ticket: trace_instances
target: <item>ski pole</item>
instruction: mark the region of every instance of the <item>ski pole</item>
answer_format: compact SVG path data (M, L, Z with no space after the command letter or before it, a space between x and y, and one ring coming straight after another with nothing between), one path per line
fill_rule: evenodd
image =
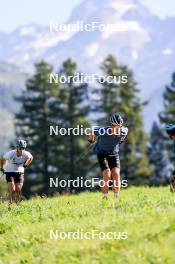
M86 146L84 152L80 155L82 156L79 156L76 162L78 165L81 161L85 160L84 159L87 155L91 149L95 142L95 140L92 144L88 139L89 144Z

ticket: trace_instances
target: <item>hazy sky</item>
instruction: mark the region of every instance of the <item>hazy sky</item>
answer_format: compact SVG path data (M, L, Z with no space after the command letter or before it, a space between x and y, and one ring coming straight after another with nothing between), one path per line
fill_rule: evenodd
M4 31L8 32L13 30L19 26L27 24L36 23L44 25L48 25L50 21L57 21L58 23L65 22L71 12L73 7L83 1L81 0L0 0L0 31ZM163 18L167 16L175 15L175 0L139 0L152 10L156 14Z

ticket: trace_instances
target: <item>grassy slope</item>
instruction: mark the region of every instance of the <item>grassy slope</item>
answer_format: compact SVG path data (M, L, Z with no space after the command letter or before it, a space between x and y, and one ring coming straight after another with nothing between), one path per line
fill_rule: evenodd
M40 263L44 264L55 263L130 263L151 263L155 264L162 263L174 263L175 235L175 202L174 195L169 192L168 188L131 188L123 192L119 201L114 200L112 193L110 193L110 199L106 202L102 202L100 193L84 193L76 196L67 196L57 197L50 199L36 199L24 202L19 206L14 205L11 211L7 211L7 204L0 204L0 255L1 263L21 264L28 263L32 264ZM75 231L78 229L85 231L97 230L105 232L112 231L128 231L128 239L124 240L101 240L97 239L93 240L49 240L49 234L50 229L62 231Z

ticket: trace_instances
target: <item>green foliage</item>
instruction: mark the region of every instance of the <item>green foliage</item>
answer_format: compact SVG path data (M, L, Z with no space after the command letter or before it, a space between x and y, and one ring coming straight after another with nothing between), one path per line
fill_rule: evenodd
M129 184L142 184L148 182L148 176L150 175L150 171L148 165L148 159L146 155L146 144L147 140L146 135L144 131L143 122L142 111L144 103L141 102L139 95L139 90L133 78L133 74L126 66L122 66L118 64L114 57L111 55L106 58L101 68L105 76L127 76L127 82L115 83L105 83L100 85L99 93L100 99L95 109L96 113L97 111L103 113L103 117L98 121L101 125L106 119L109 124L109 119L112 114L116 112L121 114L124 118L125 124L129 129L129 133L126 141L121 148L121 165L123 177L129 181Z
M163 129L165 129L165 126L168 124L175 124L175 73L173 73L172 76L172 80L170 84L166 86L164 94L164 111L160 113L159 117L160 119L161 124L163 125ZM172 149L173 149L172 144L172 140L169 140L167 135L166 140L166 142L167 148L169 152L169 158L172 163L174 162L174 155Z
M43 61L36 64L36 72L33 77L27 80L26 85L26 90L22 94L22 95L16 99L21 103L21 107L20 112L16 114L16 122L15 127L17 136L23 138L27 140L29 145L29 149L34 156L34 160L30 169L29 173L33 172L34 181L30 180L30 176L26 182L26 187L25 192L27 195L26 191L31 192L29 187L33 185L33 181L37 184L41 183L41 191L47 194L48 193L49 179L49 165L52 165L52 161L54 153L49 153L50 136L49 138L50 107L49 100L52 96L53 90L58 89L58 85L50 84L48 80L53 69L52 66Z
M77 70L77 66L75 62L69 59L64 62L59 72L59 76L64 76L67 80L71 80L64 83L60 83L59 95L56 100L52 103L52 124L59 125L60 128L63 127L67 129L72 128L76 128L77 126L81 126L85 128L90 126L88 120L88 116L90 112L90 108L89 103L86 96L87 88L87 84L83 83L75 84L72 78L76 74ZM75 135L71 132L63 136L53 136L54 144L56 144L58 149L59 155L55 157L55 165L59 164L58 169L59 167L58 175L60 180L65 179L75 180L77 177L81 177L85 178L87 177L91 167L91 163L88 156L82 160L80 165L79 160L85 150L87 143L87 135ZM72 185L67 191L75 191ZM80 191L82 188L76 188L76 191Z
M72 264L85 263L125 263L130 264L137 263L141 264L150 263L165 263L170 264L174 263L175 232L174 213L175 202L174 197L167 188L130 188L123 192L119 200L115 200L111 192L108 201L101 201L101 193L84 193L79 195L63 196L45 199L35 199L23 202L19 206L13 205L12 210L8 212L6 203L0 205L0 243L1 247L0 262L2 264L16 263L39 264L68 263ZM74 232L79 229L85 232L96 230L99 232L122 232L126 231L128 235L128 239L98 239L100 238L82 240L68 239L50 239L50 230L57 231Z
M168 183L172 173L173 169L174 158L173 149L173 142L169 138L165 131L165 126L170 123L175 124L175 73L172 73L172 79L171 84L165 87L165 91L163 96L164 102L164 110L159 114L160 126L155 123L153 124L151 133L150 137L149 152L148 151L150 165L152 169L152 175L150 183L154 185L159 185Z
M85 97L87 86L86 84L81 84L75 85L72 80L65 83L61 83L49 82L50 76L53 70L52 66L44 62L36 63L36 72L33 77L27 80L26 89L21 96L16 99L21 102L22 106L19 113L16 116L16 133L18 137L22 137L28 140L29 148L34 156L34 160L29 171L29 177L25 178L27 180L24 191L28 195L32 192L51 194L57 191L65 191L63 188L54 190L49 188L50 178L68 179L72 180L78 177L86 177L89 170L90 164L87 159L81 162L81 167L78 167L77 160L85 149L85 136L76 136L71 133L64 136L60 134L56 135L50 135L50 126L55 126L66 128L73 128L80 124L87 128L88 126L87 117L89 113L89 107ZM76 63L69 59L64 62L58 75L64 75L65 77L72 76L76 73L77 67ZM33 179L30 177L32 173ZM72 187L71 190L65 190L68 191L72 191Z
M152 174L150 178L150 184L153 185L160 185L167 184L171 175L171 169L172 171L171 164L170 164L167 150L166 137L164 132L162 128L155 122L154 121L152 128L150 136L149 146L148 149L148 153L150 166L152 170Z
M85 149L87 136L75 136L71 133L65 136L59 135L49 136L50 126L55 126L66 128L74 128L78 125L84 126L84 128L89 126L90 104L87 94L88 85L84 83L74 83L70 76L74 77L77 72L77 66L75 62L69 59L62 64L58 74L60 76L64 76L68 81L64 83L49 83L50 75L53 71L53 67L45 62L36 63L36 73L27 82L26 89L18 99L22 106L19 113L16 116L16 133L18 137L26 138L29 142L29 148L34 156L34 161L29 171L30 177L27 177L25 195L34 192L51 194L57 191L74 191L72 186L68 189L49 189L49 177L74 180L78 177L89 178L97 174L96 170L92 169L91 157L87 157L81 160L81 165L79 162ZM100 68L105 76L127 76L128 80L127 83L109 83L99 84L97 89L93 91L99 99L91 106L99 118L98 123L104 125L108 121L110 116L115 112L119 112L124 118L125 124L129 129L129 134L125 143L121 147L121 165L123 178L128 180L129 184L144 184L148 182L148 178L150 171L146 154L146 144L147 140L143 125L142 111L144 103L140 102L139 91L133 77L133 73L125 66L119 65L113 56L109 55Z

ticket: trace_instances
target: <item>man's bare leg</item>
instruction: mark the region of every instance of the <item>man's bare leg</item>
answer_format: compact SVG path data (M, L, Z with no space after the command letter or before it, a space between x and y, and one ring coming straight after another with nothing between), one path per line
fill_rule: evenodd
M23 185L23 183L16 183L15 185L16 199L16 203L19 203L21 200L21 192Z
M13 195L15 191L15 186L14 182L8 182L8 190L9 194L8 192L9 207L9 209L12 204L13 202Z
M116 167L111 170L111 174L113 181L113 191L115 196L118 197L119 195L121 183L120 174L120 169Z
M100 189L102 190L103 198L106 198L107 200L107 197L109 189L109 181L111 178L111 173L110 169L105 169L107 170L104 170L102 174L103 176L103 182L104 180L103 184L104 186Z

